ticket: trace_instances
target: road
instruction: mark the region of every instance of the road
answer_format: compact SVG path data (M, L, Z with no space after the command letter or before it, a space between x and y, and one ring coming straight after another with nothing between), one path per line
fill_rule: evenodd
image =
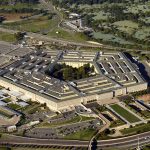
M101 114L97 109L93 109L93 111L97 114L98 112L98 117L101 118L99 119L104 121L103 125L104 124L102 128L92 137L90 141L88 146L88 150L91 150L91 145L93 141L96 137L96 136L102 132L106 129L109 128L110 124L110 121Z
M33 37L42 41L53 42L60 43L65 45L69 44L67 45L82 46L89 47L93 47L97 48L102 47L101 45L91 44L86 43L88 42L82 43L76 42L64 40L64 39L53 38L48 36L37 33L27 32L27 35ZM20 31L16 30L14 30L2 28L0 26L0 30L1 32L5 32L9 33L14 34Z
M89 141L70 140L52 139L41 139L31 138L15 136L11 135L8 135L3 138L0 139L0 145L8 145L12 146L16 145L25 146L41 146L45 147L50 146L65 146L84 147L88 147ZM139 139L140 146L141 145L150 143L150 131L148 132L132 136L120 138L107 140L103 140L97 141L97 147L100 148L110 148L108 147L114 148L119 147L117 148L122 148L136 147L138 142L138 137Z
M70 40L70 41L64 39L56 38L51 37L46 35L41 35L43 34L37 33L27 32L27 35L40 40L43 41L49 42L53 42L60 43L64 45L70 45L84 47L98 48L102 48L103 50L107 50L106 49L111 51L112 50L117 50L126 52L130 52L134 51L134 52L136 51L141 53L145 53L149 52L147 50L135 49L130 49L118 47L115 47L107 45L98 44L94 44L86 42L87 41L80 43L82 42L75 42ZM13 30L4 28L0 26L0 30L1 32L5 32L13 34L19 32L19 30Z

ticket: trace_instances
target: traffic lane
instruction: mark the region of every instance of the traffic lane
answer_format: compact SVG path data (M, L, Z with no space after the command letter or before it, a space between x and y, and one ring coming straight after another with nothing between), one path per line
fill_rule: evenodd
M147 133L144 133L136 135L124 137L115 139L106 140L102 140L98 141L98 143L103 144L112 143L119 142L123 142L136 139L140 138L138 139L143 138L149 137L150 139L150 132L145 132Z
M62 142L56 142L58 141L54 142L51 142L47 143L43 142L39 142L33 141L35 142L31 141L33 142L23 141L25 142L19 141L10 141L4 140L6 141L0 141L0 145L22 145L31 146L29 145L36 146L68 146L83 147L88 147L88 145L80 142L78 143L79 142L73 143L69 143L71 142L66 143Z
M138 142L138 140L134 140L136 141L130 141L126 142L122 143L124 142L120 143L111 144L99 145L100 144L96 145L101 148L107 148L111 147L115 148L119 147L117 148L123 148L127 147L125 148L130 147L137 146ZM143 140L139 141L139 145L149 144L150 143L150 139L141 139Z
M2 139L0 140L0 144L4 143L15 144L27 144L27 145L29 144L34 145L38 144L39 145L59 145L70 146L74 146L72 145L76 146L80 145L81 146L88 146L88 143L90 142L86 141L78 141L74 140L76 141L72 140L71 141L65 140L48 140L42 139L44 140L40 139L41 140L36 139L32 139L24 138L25 139L19 138L21 139L17 138L19 139L13 138L15 139Z
M80 142L75 145L72 143L65 143L67 144L57 142L57 144L45 143L41 142L43 143L37 143L34 141L36 143L31 142L31 143L23 141L25 142L21 143L23 142L19 143L21 142L7 141L9 142L4 141L6 142L0 142L0 144L5 145L9 144L10 145L19 145L34 146L55 146L53 145L60 146L68 146L83 147L87 147L87 145L85 145ZM136 139L133 143L133 141L130 141L122 143L109 144L103 145L98 145L100 144L96 145L101 148L116 147L121 147L126 148L124 147L129 147L137 145L137 141L138 142ZM143 139L139 142L140 144L140 145L149 143L150 141L150 139Z
M51 139L43 139L29 138L25 137L11 136L7 137L9 138L4 139L0 139L1 144L2 143L5 142L11 143L9 142L13 143L17 143L28 144L26 143L32 144L36 144L38 143L42 145L44 144L45 145L59 145L57 144L66 145L72 145L70 146L75 145L75 146L79 145L86 146L89 144L89 141L70 140ZM108 144L110 145L121 144L129 142L137 142L139 136L140 141L141 140L145 140L146 142L146 139L149 140L150 138L147 138L148 137L150 136L150 132L146 133L144 133L140 135L135 135L135 136L116 139L106 140L108 141L102 140L103 141L98 141L98 145L108 145Z

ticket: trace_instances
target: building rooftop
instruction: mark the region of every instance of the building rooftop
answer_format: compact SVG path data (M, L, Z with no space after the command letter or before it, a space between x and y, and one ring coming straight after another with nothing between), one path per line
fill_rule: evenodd
M137 68L136 68L132 64L126 57L123 53L107 52L98 52L76 51L55 51L51 50L47 51L45 50L43 51L32 51L23 56L21 55L16 61L5 67L0 70L1 79L5 80L14 84L21 87L41 95L45 96L50 99L56 101L66 100L73 99L90 95L95 94L106 93L104 92L112 91L121 87L125 87L145 82L141 76ZM53 77L46 74L46 70L50 70L58 63L66 63L70 65L79 64L80 66L83 64L89 63L93 65L95 69L95 75L91 77L78 80L71 81L63 81L59 79Z

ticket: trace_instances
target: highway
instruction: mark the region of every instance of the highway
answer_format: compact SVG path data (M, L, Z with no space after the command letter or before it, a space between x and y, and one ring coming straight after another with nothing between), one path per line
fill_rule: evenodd
M81 43L77 42L69 41L62 39L54 38L44 35L43 35L39 33L37 33L27 32L27 35L33 37L42 41L53 42L59 43L67 45L67 44L70 45L78 46L93 47L97 48L96 47L98 48L103 46L96 44L91 44L84 42L86 43ZM1 32L5 32L9 33L14 34L20 31L16 30L14 30L2 28L0 26L0 30Z
M0 139L0 145L4 145L17 146L15 145L24 146L41 146L45 147L50 146L67 146L73 147L71 146L78 147L88 147L89 143L89 141L72 140L50 139L40 139L24 137L9 135L7 135ZM106 140L101 140L97 141L97 147L100 148L116 147L120 148L124 147L122 148L136 147L138 142L138 137L139 139L140 146L141 145L150 143L150 131L148 132L136 135L121 138Z
M130 49L118 47L115 47L107 45L97 44L85 42L75 42L70 40L70 41L63 39L50 37L50 36L39 34L41 33L37 33L27 32L27 35L40 40L42 41L49 42L54 42L59 43L65 45L69 45L78 46L85 47L98 48L102 48L104 50L118 50L126 52L130 52L134 51L134 52L136 51L142 53L146 53L146 54L150 51L139 49ZM4 28L0 26L0 31L2 32L6 32L12 34L14 34L20 31L18 30L13 30Z

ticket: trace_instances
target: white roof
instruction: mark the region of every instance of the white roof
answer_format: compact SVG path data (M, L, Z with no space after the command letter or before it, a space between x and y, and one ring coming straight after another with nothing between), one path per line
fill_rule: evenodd
M22 100L26 101L32 98L29 97L24 95L23 95L19 98Z
M4 93L1 89L0 91L0 95L3 95Z
M18 97L23 95L23 93L16 91L9 90L11 91L4 89L0 91L4 92L2 93L6 93L10 95Z
M3 106L7 104L6 102L2 101L0 101L0 106Z
M23 107L30 105L29 104L23 101L17 103L19 104L19 105Z

